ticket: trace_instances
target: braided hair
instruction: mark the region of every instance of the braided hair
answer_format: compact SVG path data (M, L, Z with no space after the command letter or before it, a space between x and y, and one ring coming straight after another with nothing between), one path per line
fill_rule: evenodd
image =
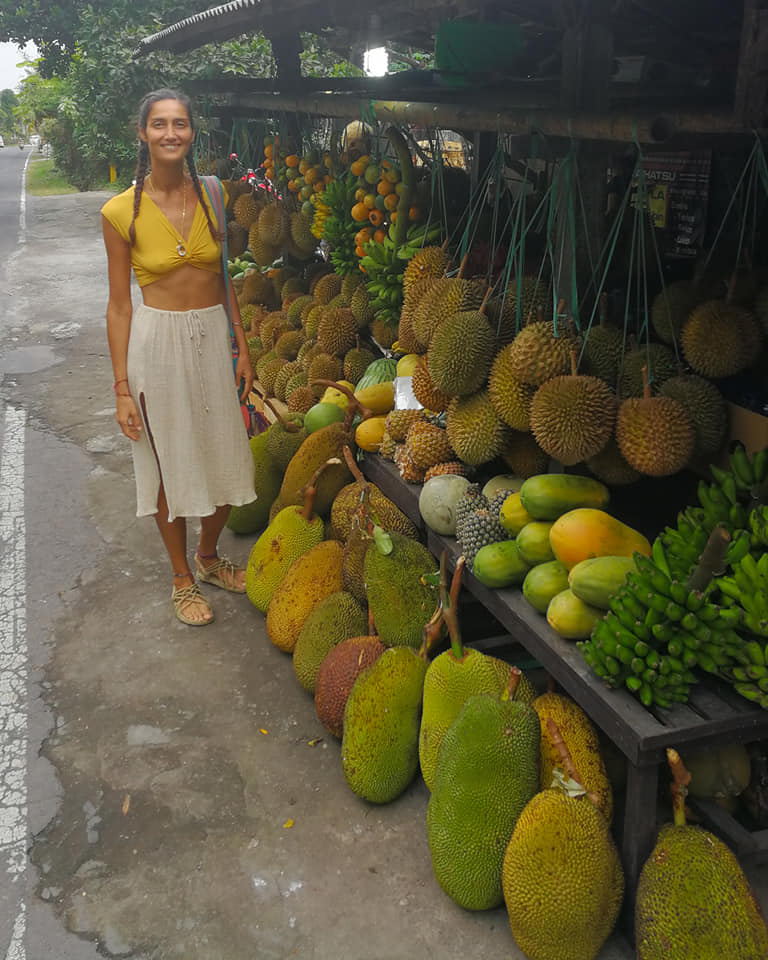
M162 88L147 93L139 104L138 117L138 127L145 132L150 109L156 103L163 100L174 100L180 102L186 110L193 133L195 128L191 99L183 92L167 88ZM135 177L133 214L129 229L131 247L136 243L135 221L139 213L140 203L150 158L148 144L140 139ZM215 228L203 196L202 188L193 156L188 152L186 158L187 165L193 185L206 217L211 235L216 242L223 241L225 225L220 232Z

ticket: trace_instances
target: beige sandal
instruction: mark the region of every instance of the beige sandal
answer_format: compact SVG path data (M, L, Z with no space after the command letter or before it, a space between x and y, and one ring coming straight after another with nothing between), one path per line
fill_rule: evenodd
M199 581L210 583L225 590L239 594L245 593L245 587L240 588L235 585L235 573L239 568L227 557L217 557L214 563L207 567L204 564L200 554L195 552L195 566ZM222 574L229 574L228 578Z
M178 588L174 587L172 593L172 599L175 615L182 623L193 626L202 626L213 622L214 618L213 610L196 582ZM201 602L207 606L210 613L209 619L194 619L187 616L184 611L190 604Z

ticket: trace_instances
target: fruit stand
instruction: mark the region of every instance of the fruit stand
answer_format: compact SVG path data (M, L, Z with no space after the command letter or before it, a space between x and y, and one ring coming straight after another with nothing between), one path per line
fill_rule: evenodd
M318 81L298 76L296 44L274 36L278 77L268 82L243 78L211 91L221 124L256 131L257 151L216 160L229 190L230 269L257 377L255 399L272 425L251 440L259 500L230 515L234 532L254 538L245 585L272 642L292 657L301 687L314 693L318 718L341 741L341 763L350 788L368 803L393 801L421 770L432 797L426 815L436 879L455 901L472 910L502 903L502 871L513 872L525 804L559 802L598 811L605 889L591 919L610 920L589 958L596 956L622 901L609 834L612 795L595 728L620 751L627 765L622 819L614 823L626 884L625 921L644 931L643 881L657 834L663 764L670 762L679 801L684 758L768 739L768 154L757 128L765 126L768 35L763 0L746 0L743 15L695 5L709 43L730 44L732 90L709 78L702 93L692 60L673 64L673 44L651 30L651 40L667 53L655 61L631 14L613 21L587 4L548 4L535 23L558 24L558 78L552 79L534 56L528 4L484 5L513 35L505 81L476 69L436 69L431 88L414 75ZM518 809L498 826L489 893L451 886L458 842L446 854L442 817L472 791L450 793L449 763L471 766L483 752L461 753L466 709L542 742L521 748ZM518 667L461 644L459 589L487 611L549 676L559 692L538 690ZM740 857L768 855L768 816L739 817L729 802L747 791L750 782L692 796L689 805ZM245 0L204 12L143 41L139 52L274 25L266 8ZM519 884L506 878L503 890L515 939L527 953ZM449 710L437 693L441 671L473 662L482 678L457 680ZM345 25L336 9L312 9L312 17L349 31L370 12L363 2ZM390 19L413 14L426 35L434 20L424 4L395 3ZM680 30L694 9L656 10ZM452 133L450 163L441 154L442 131ZM531 796L530 775L540 760L540 784ZM551 903L568 903L565 890L553 890ZM371 738L365 717L383 718ZM457 1L455 17L476 13ZM465 150L463 167L454 167L457 148Z

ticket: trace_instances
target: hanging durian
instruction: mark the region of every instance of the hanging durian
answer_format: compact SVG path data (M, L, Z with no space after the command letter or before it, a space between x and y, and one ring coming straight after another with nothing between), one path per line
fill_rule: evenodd
M656 334L662 342L668 345L680 342L683 327L699 299L695 291L694 285L687 281L678 281L662 289L653 300L651 307L651 322Z
M613 436L601 451L586 461L589 470L601 481L609 486L623 486L637 481L643 475L626 461L622 454L614 437Z
M530 275L523 275L518 282L509 284L506 293L489 302L488 316L499 343L505 345L512 342L521 329L536 319L541 308L543 319L552 311L552 293L548 282L536 276ZM518 317L518 302L520 307Z
M429 372L433 382L438 389L452 396L464 396L474 393L485 385L495 352L495 337L484 314L485 300L478 310L457 312L445 319L435 331L429 346L428 361Z
M449 394L439 390L435 386L429 372L427 357L422 355L417 362L412 375L412 391L417 400L425 409L436 413L446 410L451 399Z
M590 327L585 337L580 362L582 373L602 379L613 389L616 383L624 350L624 337L622 331L607 321L607 296L602 293L599 308L599 325Z
M509 429L497 416L490 402L486 389L466 397L457 397L452 400L447 410L446 427L448 438L459 459L470 465L477 465L491 461L502 451L507 440Z
M434 246L429 246L421 249L409 260L403 275L403 289L406 296L414 284L425 278L435 278L442 277L450 262L450 257L442 247Z
M539 310L537 321L528 325L521 330L511 345L509 355L509 363L512 374L520 382L538 387L553 377L565 374L570 370L570 348L574 340L567 325L561 321L557 323L542 320L543 312Z
M514 376L510 359L512 348L511 343L499 352L493 362L489 378L489 395L492 406L499 417L514 430L526 432L530 430L530 413L531 403L537 387L523 383Z
M680 375L666 381L660 391L662 396L670 397L680 403L690 418L696 434L696 452L704 456L712 456L719 451L725 436L728 421L726 401L719 389L710 381L694 375Z
M644 382L644 394L642 398L628 398L620 404L616 424L616 439L621 452L630 465L642 473L651 476L667 476L678 472L686 466L694 450L695 431L690 418L681 404L669 397L662 396L652 397L648 377L647 368L643 368Z
M459 277L440 279L428 294L422 297L414 314L414 329L417 339L428 348L433 335L444 319L457 312L473 310L480 306L486 289L481 282L464 279Z
M532 432L538 444L546 453L566 466L575 464L599 453L605 446L612 435L616 418L616 398L608 385L598 377L578 375L575 347L571 352L571 374L550 379L540 386L532 399L530 419Z
M677 374L679 369L679 362L673 351L662 344L647 343L640 346L633 345L631 349L625 353L621 363L619 383L619 392L622 399L633 397L642 397L644 392L643 368L648 367L652 395L658 394L664 382Z
M723 300L710 300L701 304L693 310L682 331L681 339L685 358L695 372L705 377L716 379L733 375L749 367L759 351L761 343L760 330L754 316L746 309Z
M329 304L332 299L341 293L342 277L335 273L328 273L321 276L313 286L311 292L315 300L320 304Z
M550 460L549 455L544 452L530 433L515 431L510 431L505 446L501 452L501 456L511 473L524 479L546 472Z

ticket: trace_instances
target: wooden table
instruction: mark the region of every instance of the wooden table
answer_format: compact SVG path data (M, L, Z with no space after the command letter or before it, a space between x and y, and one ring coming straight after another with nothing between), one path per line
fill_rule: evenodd
M688 703L670 709L656 708L647 710L625 690L610 689L590 670L574 643L563 639L551 629L544 618L525 600L519 588L496 590L485 587L465 569L462 583L541 665L624 754L627 768L626 798L621 836L622 859L627 883L627 913L633 910L634 893L641 868L654 846L657 830L657 796L660 770L666 771L666 747L695 752L719 744L752 742L768 736L768 712L738 696L728 685L705 676L693 689ZM366 455L361 467L366 477L376 484L419 527L431 552L438 558L445 549L451 569L460 553L455 539L441 536L426 528L417 509L421 485L406 484L399 476L396 466L377 455ZM739 856L768 854L768 831L748 832L716 804L704 801L696 804L708 817L712 826Z

